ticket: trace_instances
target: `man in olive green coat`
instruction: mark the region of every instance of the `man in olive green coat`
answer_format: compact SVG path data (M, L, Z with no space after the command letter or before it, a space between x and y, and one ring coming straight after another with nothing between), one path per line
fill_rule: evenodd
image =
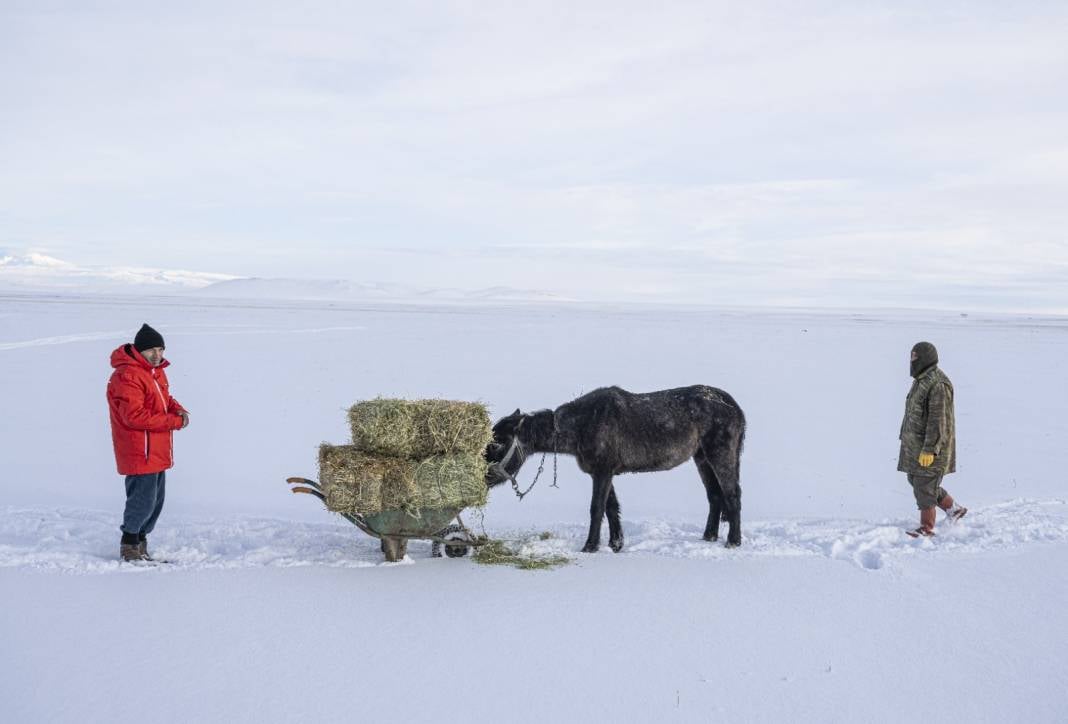
M937 349L930 342L919 342L912 348L910 360L910 374L915 379L906 400L906 408L899 436L901 443L897 470L907 474L920 511L920 527L907 532L914 537L934 535L937 505L945 512L950 522L955 522L967 514L967 508L957 505L950 494L941 487L943 476L955 472L956 459L955 445L954 390L949 379L938 366Z

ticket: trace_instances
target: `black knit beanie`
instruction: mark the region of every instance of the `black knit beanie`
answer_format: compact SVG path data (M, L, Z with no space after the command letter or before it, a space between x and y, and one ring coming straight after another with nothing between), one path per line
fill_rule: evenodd
M916 359L910 361L910 373L912 377L917 377L930 367L938 363L938 355L935 347L932 343L923 341L918 343L912 348L912 352L916 354Z
M137 333L134 339L134 347L138 352L157 347L164 348L165 344L162 335L146 323L140 329Z

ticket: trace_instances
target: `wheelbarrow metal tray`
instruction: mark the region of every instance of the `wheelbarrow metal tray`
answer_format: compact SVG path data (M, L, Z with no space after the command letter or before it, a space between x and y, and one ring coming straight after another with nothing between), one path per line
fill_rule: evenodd
M456 508L445 509L422 509L414 511L415 515L404 510L390 510L361 516L367 527L377 536L392 536L418 538L431 538L448 526L462 509Z

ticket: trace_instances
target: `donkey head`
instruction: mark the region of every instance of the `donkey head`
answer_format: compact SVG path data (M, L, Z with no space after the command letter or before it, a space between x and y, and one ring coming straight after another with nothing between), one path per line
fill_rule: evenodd
M487 487L494 487L512 478L519 470L526 458L520 439L520 430L526 416L517 408L513 413L499 420L492 428L493 439L487 446L484 455L489 465L486 476Z

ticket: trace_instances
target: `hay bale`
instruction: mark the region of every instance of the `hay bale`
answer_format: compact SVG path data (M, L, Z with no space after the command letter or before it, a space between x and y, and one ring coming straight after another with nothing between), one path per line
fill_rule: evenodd
M419 494L413 505L419 508L437 509L455 507L484 506L487 499L488 489L486 484L487 464L481 450L476 454L461 454L433 456L419 461L412 462L412 485Z
M404 460L366 454L349 445L334 446L324 442L319 448L319 481L326 499L326 505L331 511L354 513L375 513L384 510L383 494L398 495L398 484L404 481L403 468Z
M436 455L481 454L492 439L492 426L486 407L479 403L444 400L409 400L381 398L354 404L348 412L353 445L361 451L378 455L421 460Z
M487 465L482 455L438 455L416 460L365 453L354 445L336 446L324 443L319 451L320 480L328 509L337 512L368 515L389 510L401 510L414 514L421 509L460 508L485 505L487 496L485 478Z

